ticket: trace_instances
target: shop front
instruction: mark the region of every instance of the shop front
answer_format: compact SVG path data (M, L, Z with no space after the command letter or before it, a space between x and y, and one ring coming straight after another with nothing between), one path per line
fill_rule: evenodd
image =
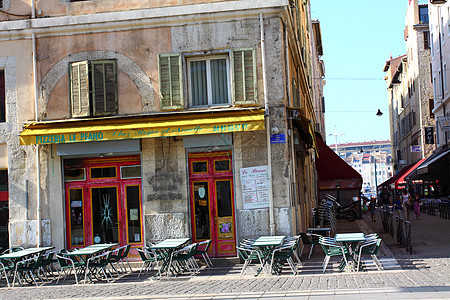
M138 118L123 118L66 122L45 122L29 124L20 136L23 144L39 144L41 151L48 150L52 174L57 173L55 162L60 161L61 177L48 176L52 186L61 185L63 218L59 224L56 210L48 210L53 233L62 227L64 236L53 236L53 243L59 244L68 249L77 248L100 243L132 244L131 255L136 256L135 248L144 246L153 241L173 237L190 237L193 242L212 240L209 252L212 257L235 256L238 226L235 173L246 159L246 138L260 142L264 127L264 117L263 110L254 110L209 114L181 114L177 116ZM267 161L252 157L258 165ZM238 157L237 164L234 155Z

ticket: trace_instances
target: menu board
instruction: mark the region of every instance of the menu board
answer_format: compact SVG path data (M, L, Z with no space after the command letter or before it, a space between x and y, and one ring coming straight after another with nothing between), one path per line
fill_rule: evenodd
M243 203L244 209L264 208L269 206L269 182L267 166L256 166L258 167L240 168L240 174L243 197Z

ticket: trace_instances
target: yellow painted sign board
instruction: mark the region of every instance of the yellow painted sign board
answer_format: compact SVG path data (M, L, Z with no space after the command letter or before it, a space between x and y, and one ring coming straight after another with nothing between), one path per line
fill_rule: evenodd
M129 122L125 123L113 124L91 125L87 126L79 125L75 126L71 125L63 126L59 123L58 126L41 125L36 123L26 127L20 135L20 142L22 145L41 144L50 144L101 141L141 138L168 137L173 136L182 136L202 134L210 134L262 130L266 127L265 126L263 113L258 114L234 116L228 117L208 117L200 119L196 118L180 120L151 121Z

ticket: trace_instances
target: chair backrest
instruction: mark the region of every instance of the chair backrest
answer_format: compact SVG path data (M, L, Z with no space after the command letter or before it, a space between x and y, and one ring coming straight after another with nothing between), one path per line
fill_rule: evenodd
M142 261L146 261L151 258L147 255L150 254L145 250L138 248L135 249L137 250L140 257Z
M307 245L311 244L311 240L307 233L303 232L299 233L299 234L303 244L306 245Z
M199 242L197 247L197 251L206 252L207 252L210 246L211 242L211 240L207 240L205 241Z
M123 252L122 253L121 258L124 259L122 258L127 258L130 250L131 248L131 244L127 244Z

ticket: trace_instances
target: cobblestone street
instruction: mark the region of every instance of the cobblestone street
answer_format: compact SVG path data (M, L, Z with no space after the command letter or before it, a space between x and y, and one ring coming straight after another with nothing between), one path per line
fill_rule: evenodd
M325 274L322 274L320 265L323 259L322 249L315 249L311 260L303 259L303 266L299 266L299 274L292 276L285 267L283 275L254 277L251 271L240 277L241 264L233 265L216 266L210 269L204 269L196 276L182 276L175 278L154 278L150 276L137 277L137 272L120 277L110 284L85 284L75 285L73 279L57 285L53 281L38 287L30 285L22 287L0 288L0 299L7 299L168 299L299 299L304 298L318 299L322 298L327 299L338 298L344 296L350 299L415 299L428 299L433 298L450 299L450 259L448 252L447 242L444 238L440 245L438 239L448 230L449 222L436 216L423 215L422 220L416 221L413 230L413 248L417 250L412 254L407 254L396 245L395 239L382 232L381 222L369 223L367 216L353 223L345 222L339 223L342 232L362 230L366 233L377 231L383 238L383 247L379 256L385 270L379 271L371 261L367 261L365 272L337 272L337 260L332 260ZM432 248L420 246L425 242L432 245Z

